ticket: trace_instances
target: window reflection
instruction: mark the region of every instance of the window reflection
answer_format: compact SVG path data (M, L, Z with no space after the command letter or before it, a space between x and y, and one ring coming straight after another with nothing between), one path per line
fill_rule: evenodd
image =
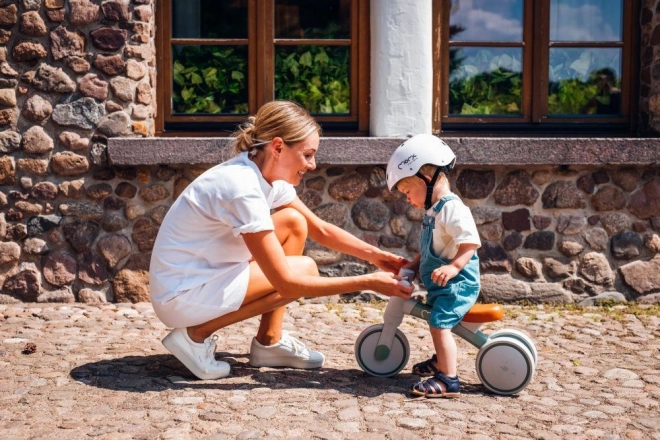
M449 115L522 115L522 48L474 48L456 48L450 50Z
M622 21L623 17L622 0L583 0L578 2L574 0L551 0L550 41L622 41Z
M555 116L560 115L588 114L593 115L619 115L621 111L621 50L614 48L550 48L548 104L548 113Z
M312 2L299 0L275 0L275 38L314 39L343 39L350 38L350 26L351 0L316 0Z
M450 33L453 26L454 34L450 36L450 40L461 41L522 41L523 31L523 0L506 0L502 1L482 0L452 0L450 14Z

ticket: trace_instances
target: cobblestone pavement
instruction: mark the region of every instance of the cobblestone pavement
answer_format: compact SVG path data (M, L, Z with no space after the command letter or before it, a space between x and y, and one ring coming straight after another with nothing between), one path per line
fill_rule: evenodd
M424 322L408 316L400 328L409 339L412 351L408 367L395 378L373 378L360 371L352 350L357 336L367 325L382 322L382 306L367 304L293 303L284 326L302 340L327 354L326 366L317 372L248 367L247 350L259 322L255 318L219 332L218 356L233 363L232 376L215 381L195 381L186 370L159 342L168 332L148 304L107 304L99 306L76 304L33 304L0 306L0 438L5 439L189 439L315 438L330 439L407 439L420 438L519 439L526 438L549 439L660 439L660 319L657 310L625 306L578 309L559 309L547 306L505 306L505 320L486 325L482 330L487 334L499 328L516 328L528 332L536 342L539 358L534 381L516 397L489 395L478 381L474 365L476 349L459 339L459 374L464 385L461 399L412 399L405 391L418 377L409 373L411 364L427 358L432 346Z

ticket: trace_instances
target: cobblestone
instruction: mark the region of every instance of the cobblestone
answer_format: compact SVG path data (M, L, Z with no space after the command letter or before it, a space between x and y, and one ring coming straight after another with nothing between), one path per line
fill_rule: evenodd
M481 329L487 334L503 327L526 331L535 340L539 357L534 381L516 397L490 395L479 382L473 365L478 350L459 339L459 373L464 386L461 399L412 399L405 391L418 378L408 373L412 364L428 357L432 344L424 323L408 316L400 327L411 343L411 358L405 370L394 378L374 378L360 371L352 348L359 333L369 325L381 322L383 307L377 303L292 303L284 327L307 343L327 354L326 366L318 372L251 367L247 364L249 343L259 323L256 317L220 331L217 356L233 364L230 377L214 381L197 380L159 343L169 330L158 320L149 304L32 304L0 305L0 439L245 439L276 438L361 439L660 439L660 318L658 308L629 305L564 309L547 306L505 306L505 318ZM37 345L34 354L25 349L28 343Z

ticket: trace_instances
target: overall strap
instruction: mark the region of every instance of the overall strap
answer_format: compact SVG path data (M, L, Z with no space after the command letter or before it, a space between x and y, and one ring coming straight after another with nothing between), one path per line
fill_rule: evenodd
M459 197L454 194L449 194L449 195L442 197L439 201L434 207L433 210L435 214L438 214L447 202L453 200L460 200Z

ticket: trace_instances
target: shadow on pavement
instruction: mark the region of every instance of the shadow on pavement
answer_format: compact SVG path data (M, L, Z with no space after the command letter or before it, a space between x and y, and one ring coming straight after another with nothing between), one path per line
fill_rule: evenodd
M263 368L255 368L248 365L247 354L231 356L227 353L218 353L223 360L230 362L232 369L230 377L216 380L197 380L174 356L162 354L139 356L128 356L83 364L72 369L70 373L71 378L87 385L111 390L132 392L161 391L172 389L200 389L229 391L236 390L250 390L255 388L286 389L303 389L334 390L351 396L374 397L387 393L406 394L411 385L420 379L415 375L402 373L392 378L383 378L373 377L356 368L344 369L324 368L317 370L310 370ZM471 394L482 395L487 393L481 384L463 383L463 394ZM237 360L245 357L245 361Z

